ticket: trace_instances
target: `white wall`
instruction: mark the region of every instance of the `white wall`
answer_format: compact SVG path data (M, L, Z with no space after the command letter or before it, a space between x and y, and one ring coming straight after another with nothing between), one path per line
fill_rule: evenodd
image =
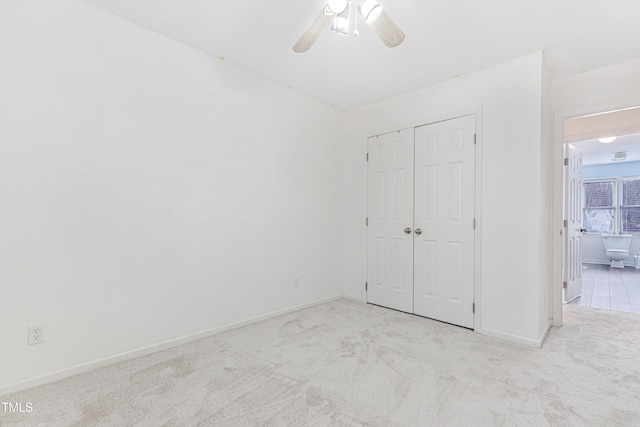
M0 392L26 380L248 318L342 294L342 173L341 112L75 0L0 2L0 237ZM27 325L45 324L46 343L27 347ZM299 289L293 289L294 277L299 277Z
M554 213L553 222L556 229L552 230L553 242L553 278L552 282L553 300L553 316L555 325L562 325L562 237L560 233L563 215L562 172L562 165L563 123L566 119L640 105L640 58L635 60L555 80L551 85L552 111L554 115L554 161L554 198L553 209Z
M630 162L613 162L608 164L604 164L584 166L582 172L582 176L583 180L604 178L615 177L636 176L640 175L640 161L632 161Z
M612 111L608 109L622 108L640 105L640 58L634 60L558 79L552 82L552 111L557 112L575 113L574 117L580 116L582 110Z
M481 332L535 345L539 343L541 332L541 301L548 300L549 262L542 260L542 254L550 254L543 236L548 216L543 206L549 198L548 180L541 179L541 172L547 169L544 163L549 149L544 147L541 128L545 129L543 121L543 92L542 55L538 52L510 62L347 112L345 116L345 249L345 295L364 300L365 265L366 165L364 160L367 136L427 123L482 109L479 149L482 156L480 232L482 240L480 294L475 296L480 313L480 324L475 326Z

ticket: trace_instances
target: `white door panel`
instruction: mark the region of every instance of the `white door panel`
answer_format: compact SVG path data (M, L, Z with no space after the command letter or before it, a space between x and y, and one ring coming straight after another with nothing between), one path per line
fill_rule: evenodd
M583 207L582 197L583 193L582 174L583 153L573 145L566 143L564 147L567 163L564 167L565 181L565 216L567 220L567 225L565 229L564 280L568 286L562 290L564 303L570 301L582 294L582 257L581 244L583 221L582 211Z
M413 128L401 131L369 138L368 143L369 160L368 165L368 220L367 247L368 251L367 276L368 283L367 302L407 312L413 313L413 237L411 232L405 234L405 229L413 229L413 158L414 142Z
M474 300L474 260L475 236L474 223L475 201L475 115L460 118L415 128L415 231L422 234L415 234L414 301L415 314L471 328L474 326L473 304Z

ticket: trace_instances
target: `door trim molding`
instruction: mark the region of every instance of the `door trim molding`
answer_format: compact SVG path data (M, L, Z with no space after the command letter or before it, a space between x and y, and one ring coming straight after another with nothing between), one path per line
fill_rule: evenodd
M474 270L475 274L474 281L474 301L475 305L474 322L474 330L479 333L482 328L481 320L482 308L482 300L481 296L482 284L482 217L482 165L483 137L483 130L482 109L480 106L475 113L476 127L475 178L475 217L476 221L475 228L475 233Z
M552 276L549 284L550 288L552 325L558 327L563 326L563 304L562 287L564 263L563 255L564 251L562 228L564 201L563 189L564 129L564 121L570 119L622 109L631 108L640 106L640 98L636 98L600 104L592 105L575 109L561 111L553 113L553 126L552 169L551 174L553 189L553 201L551 229L552 237Z

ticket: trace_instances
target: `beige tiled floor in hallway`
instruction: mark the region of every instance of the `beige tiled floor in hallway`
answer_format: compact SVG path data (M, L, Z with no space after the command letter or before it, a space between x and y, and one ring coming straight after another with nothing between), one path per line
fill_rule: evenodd
M607 265L585 264L583 267L583 288L582 295L571 302L571 304L595 308L606 309L625 312L631 312L640 314L640 270L636 270L631 267L626 267L622 269L611 268Z

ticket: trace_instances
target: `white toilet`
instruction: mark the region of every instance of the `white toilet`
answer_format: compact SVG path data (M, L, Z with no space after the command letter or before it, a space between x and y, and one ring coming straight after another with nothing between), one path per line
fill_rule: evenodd
M602 240L607 257L611 260L611 268L624 268L623 262L629 255L629 251L632 235L602 234Z

